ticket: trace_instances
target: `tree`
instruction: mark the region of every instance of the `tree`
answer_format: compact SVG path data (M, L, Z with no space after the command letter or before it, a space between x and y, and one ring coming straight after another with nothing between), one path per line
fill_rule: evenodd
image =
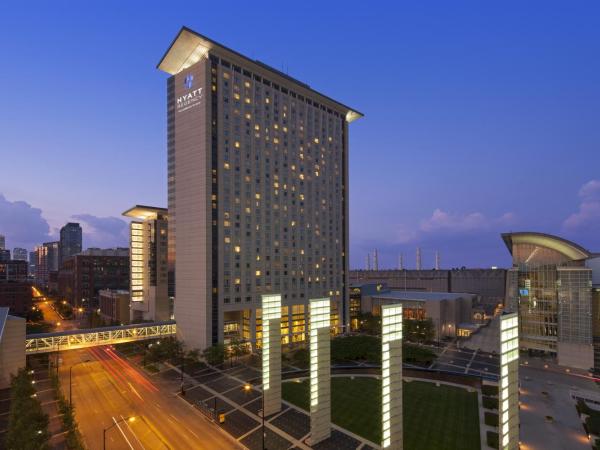
M372 335L381 335L381 318L378 316L374 316L370 313L365 313L360 315L358 319L359 321L359 327L362 332Z
M412 319L404 320L403 325L403 333L407 341L423 343L433 341L435 334L434 324L431 318L427 319L421 320Z
M40 402L35 394L35 390L32 383L34 379L26 369L22 368L15 377L12 378L11 385L11 395L12 399L10 405L8 429L6 437L6 447L10 450L46 450L50 448L48 443L50 436L48 430L48 425L49 421L48 417L42 410Z
M212 365L218 365L224 363L226 353L224 344L216 344L203 350L202 355L207 362Z

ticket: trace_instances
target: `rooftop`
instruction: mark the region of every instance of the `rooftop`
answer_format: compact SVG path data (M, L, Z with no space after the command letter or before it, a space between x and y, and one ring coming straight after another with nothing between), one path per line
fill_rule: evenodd
M372 296L379 299L402 300L425 301L431 301L454 300L467 297L470 297L476 294L464 293L436 292L391 290L376 294Z
M501 234L502 238L510 253L513 254L513 245L518 244L529 244L547 248L554 250L564 255L573 260L579 260L586 259L592 256L592 253L586 249L571 241L549 234L534 232L513 232Z
M253 60L215 41L184 26L179 32L156 67L172 75L179 73L202 59L207 57L209 52L215 51L219 54L231 59L241 60L259 74L266 72L273 81L294 83L299 93L309 92L316 95L339 111L343 111L347 121L351 122L363 116L363 114L316 91L306 84L280 71L257 60Z
M122 213L123 216L131 217L137 219L144 220L151 217L154 217L159 214L167 215L169 209L144 205L136 205Z

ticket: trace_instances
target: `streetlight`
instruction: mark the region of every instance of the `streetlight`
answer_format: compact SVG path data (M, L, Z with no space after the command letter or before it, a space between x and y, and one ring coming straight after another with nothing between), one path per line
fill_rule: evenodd
M262 410L261 414L262 418L262 450L266 450L265 443L265 426L264 405L264 386L263 384L263 389L261 397L262 406ZM245 384L243 387L244 392L246 393L250 392L252 388L250 384Z
M84 361L81 361L70 366L69 371L69 406L73 405L72 404L72 371L73 367L77 366L77 365L89 362L88 360Z
M106 432L108 431L116 425L122 422L126 421L130 423L134 422L136 418L135 416L130 416L132 417L122 418L114 422L112 425L107 428L103 429L103 449L106 450Z

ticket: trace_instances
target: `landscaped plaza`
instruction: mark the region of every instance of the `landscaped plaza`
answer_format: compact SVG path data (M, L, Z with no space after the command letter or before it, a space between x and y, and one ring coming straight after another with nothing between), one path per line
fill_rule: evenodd
M420 381L405 382L403 391L404 415L404 448L416 450L452 449L474 450L481 448L477 393L468 391L464 388ZM381 442L381 381L376 377L332 377L332 419L333 423L373 442ZM300 382L289 381L283 384L284 399L304 410L308 410L309 386L307 379Z
M281 412L265 417L266 447L270 449L302 448L329 449L379 448L382 433L381 414L382 407L380 370L377 365L381 363L381 340L373 336L358 335L331 339L332 381L332 438L311 447L306 443L310 434L310 423L308 411L309 377L307 348L298 348L286 351L283 360L283 403ZM405 343L403 351L404 363L414 369L406 369L403 393L403 407L404 449L482 449L480 431L486 429L479 412L479 384L473 376L455 375L445 382L440 371L426 369L435 363L437 353L426 347ZM254 354L224 360L221 364L207 365L187 357L184 366L184 394L173 391L198 411L219 422L218 415L223 414L221 427L235 439L248 448L260 450L262 433L261 414L261 361ZM181 360L173 355L173 350L159 353L155 342L144 358L144 349L136 344L121 345L119 349L133 361L144 366L156 384L180 379ZM169 340L163 340L159 346L172 345Z

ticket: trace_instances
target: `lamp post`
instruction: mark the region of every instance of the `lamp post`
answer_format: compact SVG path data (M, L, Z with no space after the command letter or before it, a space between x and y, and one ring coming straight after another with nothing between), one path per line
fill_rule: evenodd
M184 384L184 369L185 353L183 349L181 351L181 395L183 396L185 395Z
M264 391L263 391L261 396L262 410L261 416L262 420L262 450L266 450L265 443L265 427L264 406ZM245 384L243 388L246 393L250 391L252 388L250 384Z
M130 416L132 417L122 418L120 419L115 421L112 425L107 428L103 429L103 450L106 450L106 433L112 428L120 423L125 421L130 422L130 423L135 421L135 416Z
M77 365L85 363L90 361L85 360L87 361L81 361L70 366L69 371L69 406L73 405L72 404L72 371L73 367L77 366Z

